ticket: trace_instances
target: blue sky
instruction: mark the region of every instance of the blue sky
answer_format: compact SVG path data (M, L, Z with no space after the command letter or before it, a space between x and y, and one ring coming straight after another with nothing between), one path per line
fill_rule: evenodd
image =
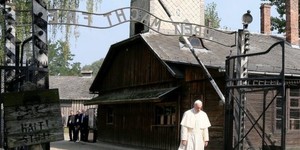
M95 29L83 27L79 27L80 36L77 41L71 44L71 53L75 55L74 62L80 62L82 66L90 64L100 59L105 57L110 46L111 45L118 42L123 40L129 37L129 23L125 23L123 24L112 28L106 29ZM253 17L253 22L249 25L248 29L252 32L257 33L260 31L260 7L261 1L259 0L205 0L206 4L213 2L217 3L217 9L218 15L221 19L220 27L227 27L231 30L236 31L242 28L241 16L249 10L250 10ZM130 0L103 0L99 10L97 13L104 13L119 8L130 6ZM272 16L274 12L276 11L272 11Z

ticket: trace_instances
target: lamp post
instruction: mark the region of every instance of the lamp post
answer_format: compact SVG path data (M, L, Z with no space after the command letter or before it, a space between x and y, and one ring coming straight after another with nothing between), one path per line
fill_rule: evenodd
M253 18L251 14L250 15L251 11L249 10L248 9L247 13L246 13L242 16L243 26L244 24L243 28L246 29L248 28L248 24L250 24L253 20Z
M239 108L239 110L233 112L237 112L237 115L235 115L237 119L238 123L236 129L238 135L237 136L237 140L235 140L239 142L234 145L236 146L238 150L242 150L244 149L245 129L245 108L246 100L245 89L240 87L237 91L238 97L238 106L234 108ZM248 26L252 21L253 19L251 15L249 10L242 16L243 28L243 29L238 30L238 40L237 55L243 55L247 53L250 50L249 45L249 38L250 34L248 30ZM242 86L247 84L247 81L246 81L242 79L248 78L248 57L240 57L237 61L237 70L238 86Z

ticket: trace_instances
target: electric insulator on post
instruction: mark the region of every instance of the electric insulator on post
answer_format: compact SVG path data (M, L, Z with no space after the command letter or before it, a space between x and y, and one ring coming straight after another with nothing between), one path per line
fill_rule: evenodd
M245 37L244 41L245 45L244 43L244 50L246 54L250 49L250 42L249 44L250 36L250 32L247 30L244 31Z
M1 4L3 4L5 8L3 12L4 13L6 30L5 31L5 43L6 61L7 65L11 65L11 66L15 64L16 56L15 57L16 51L16 45L15 28L15 12L10 5L6 4L7 1L2 1Z
M3 8L4 24L4 39L4 43L5 43L3 48L5 52L5 66L16 66L17 62L17 55L16 53L17 49L16 26L15 28L16 20L16 14L13 6L15 5L9 2L9 0L1 0L0 3L2 10ZM5 87L4 90L7 91L14 91L16 90L14 82L14 79L16 74L16 70L14 69L5 69L5 73L4 82Z
M46 4L44 1L45 0L34 0L32 1L33 5L33 41L34 59L37 60L38 65L40 66L47 67L48 65L48 58L47 53L48 55L47 36L47 17L48 19Z

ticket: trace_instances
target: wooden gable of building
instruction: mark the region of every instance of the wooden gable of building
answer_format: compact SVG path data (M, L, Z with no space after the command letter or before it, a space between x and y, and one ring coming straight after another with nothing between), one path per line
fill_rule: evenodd
M155 84L160 83L167 83L176 80L172 74L171 68L163 61L159 59L159 58L143 40L138 34L138 36L116 44L112 45L105 59L101 68L90 89L91 91L95 91L105 93L99 95L99 97L88 102L89 104L94 103L94 104L98 103L103 100L107 102L112 101L120 101L138 99L156 99L169 92L177 87L163 86L156 87ZM146 89L142 87L146 85ZM148 85L155 85L152 87Z

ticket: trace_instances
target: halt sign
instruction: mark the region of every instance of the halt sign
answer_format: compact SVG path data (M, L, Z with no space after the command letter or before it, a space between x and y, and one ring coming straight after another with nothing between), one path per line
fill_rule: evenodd
M3 94L4 106L4 111L5 133L8 148L12 148L22 146L32 145L61 140L63 140L63 130L59 100L59 95L57 89L49 89L51 90L28 91L12 93L7 93Z

